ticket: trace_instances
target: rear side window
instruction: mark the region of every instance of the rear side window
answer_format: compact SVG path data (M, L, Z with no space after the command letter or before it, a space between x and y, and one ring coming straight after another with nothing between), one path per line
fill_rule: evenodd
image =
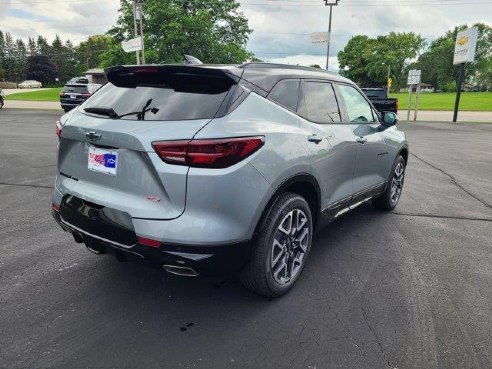
M309 120L316 123L336 123L341 122L340 112L333 87L331 83L323 82L305 82L303 89L303 97L304 107L302 115Z
M121 118L127 120L137 120L138 116L130 113L142 112L146 108L145 120L158 121L168 121L202 119L210 119L214 117L226 97L231 85L220 81L184 75L177 77L167 83L156 80L134 88L118 87L109 82L105 85L83 105L83 109L92 108L98 108L113 109L118 116L130 114Z
M67 85L64 87L62 92L82 93L87 93L89 92L87 86L79 86L71 85Z
M274 101L288 109L295 112L297 111L299 91L299 87L300 81L295 79L291 79L287 80L283 80L277 83L273 89L268 97L270 100Z
M373 115L372 108L362 94L357 91L354 87L346 85L339 85L339 88L345 103L347 110L350 123L359 123L374 122L376 121Z

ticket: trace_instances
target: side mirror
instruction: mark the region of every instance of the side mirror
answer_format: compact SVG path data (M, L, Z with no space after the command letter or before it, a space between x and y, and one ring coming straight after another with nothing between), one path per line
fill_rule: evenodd
M382 118L383 122L382 122L384 126L389 127L397 124L398 120L398 118L396 114L392 112L383 112L382 114Z

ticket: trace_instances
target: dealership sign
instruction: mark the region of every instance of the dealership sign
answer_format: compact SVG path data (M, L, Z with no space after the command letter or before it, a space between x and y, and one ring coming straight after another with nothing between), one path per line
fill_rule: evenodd
M468 62L474 62L475 58L475 54L477 41L478 37L478 27L472 27L472 28L459 32L457 35L454 54L454 64L460 64Z

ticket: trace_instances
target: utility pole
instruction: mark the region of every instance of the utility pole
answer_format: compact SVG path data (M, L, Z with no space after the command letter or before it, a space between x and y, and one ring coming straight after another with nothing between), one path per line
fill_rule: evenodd
M390 87L391 89L390 82L390 78L391 68L390 64L388 64L388 68L387 85L387 93L389 96L390 92Z
M145 59L145 46L144 41L143 22L143 1L141 0L139 2L140 23L140 30L142 49L142 64L146 64Z
M134 26L135 38L139 37L138 36L137 21L136 13L137 11L137 6L135 2L133 4L133 8ZM136 51L137 66L138 65L140 65L140 55L139 51Z
M324 0L325 2L325 6L329 6L329 24L327 42L327 51L326 68L327 72L329 70L329 66L330 48L331 37L332 23L332 18L333 6L337 6L340 0Z

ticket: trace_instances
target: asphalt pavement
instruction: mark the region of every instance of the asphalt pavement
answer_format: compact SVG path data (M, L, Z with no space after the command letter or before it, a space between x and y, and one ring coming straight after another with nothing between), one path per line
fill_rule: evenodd
M256 368L260 369L307 368L492 368L492 124L403 123L399 126L408 134L411 152L404 192L399 207L392 213L379 212L366 204L329 225L316 236L310 258L300 281L288 295L274 300L264 299L247 291L234 279L179 278L133 263L119 263L112 257L94 255L75 242L55 224L50 215L51 194L56 168L56 140L54 123L60 113L6 108L0 112L0 368L122 368Z

